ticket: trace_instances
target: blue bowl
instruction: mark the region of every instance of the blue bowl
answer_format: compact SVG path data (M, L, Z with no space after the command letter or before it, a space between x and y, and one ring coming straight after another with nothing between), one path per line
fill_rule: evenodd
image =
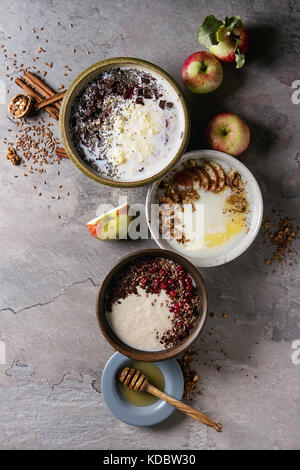
M104 369L101 380L101 388L103 397L106 404L112 413L118 418L128 424L139 426L151 426L159 423L166 419L174 412L175 408L162 400L158 400L150 406L135 406L126 401L120 394L120 390L118 383L117 372L134 362L134 361L118 352L116 352L108 361ZM182 399L184 388L184 379L179 365L175 359L165 361L152 363L160 369L164 377L165 383L164 392L179 400Z

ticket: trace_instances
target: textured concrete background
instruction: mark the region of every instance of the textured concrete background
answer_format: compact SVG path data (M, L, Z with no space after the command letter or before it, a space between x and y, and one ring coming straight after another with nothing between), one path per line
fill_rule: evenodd
M291 362L293 340L300 339L300 270L287 264L272 275L272 267L263 265L268 251L261 235L248 252L226 266L201 270L208 286L211 310L215 312L215 318L209 318L203 334L197 343L200 353L195 367L199 374L201 394L194 401L194 406L223 422L224 432L220 435L176 413L167 421L153 428L135 428L115 420L103 402L99 385L102 368L113 352L98 331L94 309L97 286L112 264L125 254L139 248L154 246L152 240L105 244L91 238L84 223L94 217L99 204L105 202L118 203L118 196L128 192L101 187L85 177L68 161L62 161L58 177L56 165L49 169L42 197L32 190L32 185L42 186L41 176L22 177L24 170L10 166L2 146L0 162L0 239L1 261L0 284L0 339L6 343L6 364L0 365L0 449L47 449L51 448L86 449L213 449L300 448L300 366ZM240 14L252 32L252 47L245 67L238 71L226 64L224 83L214 94L205 96L186 95L192 113L193 127L190 149L203 148L202 131L206 120L217 111L226 110L238 113L250 123L252 134L251 146L241 158L256 176L261 186L267 215L280 205L288 216L299 218L300 151L299 144L299 105L291 104L292 82L300 77L300 3L292 0L206 1L129 1L29 0L9 1L1 0L0 40L7 48L7 61L1 53L1 77L10 91L8 98L17 92L17 87L5 78L4 66L12 64L14 52L27 65L41 44L46 50L41 61L54 61L54 66L46 78L51 86L66 85L84 68L101 59L117 55L143 57L166 69L180 84L180 68L186 57L198 49L197 28L206 15L212 13L222 18L226 15ZM13 125L7 120L6 105L0 105L0 134L7 137L7 128ZM146 192L146 188L128 191L130 201L143 201ZM50 197L61 183L64 187L61 199L53 202ZM38 41L30 31L41 26L45 28ZM64 77L64 65L70 66L73 72Z

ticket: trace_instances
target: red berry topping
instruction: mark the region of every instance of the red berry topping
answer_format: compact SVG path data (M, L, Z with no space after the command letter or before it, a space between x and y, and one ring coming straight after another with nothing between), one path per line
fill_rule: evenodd
M143 277L141 280L141 284L144 286L147 284L148 280L148 278L147 277Z
M168 285L164 282L160 282L160 288L164 290L166 290L167 286Z
M159 272L159 274L162 278L165 274L165 270L164 269L160 269Z
M173 286L174 284L174 283L173 279L168 279L168 281L167 281L169 286Z
M175 298L177 295L176 291L172 290L171 290L169 295L171 296L169 297Z
M175 309L174 306L170 306L169 309L169 310L171 313L174 312Z
M183 268L180 264L177 268L177 272L180 272L184 269Z

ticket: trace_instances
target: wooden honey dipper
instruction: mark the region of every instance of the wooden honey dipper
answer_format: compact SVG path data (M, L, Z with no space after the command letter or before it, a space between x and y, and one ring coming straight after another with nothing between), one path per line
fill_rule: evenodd
M168 395L150 384L148 377L139 370L129 367L125 367L122 371L119 377L120 382L127 386L132 390L141 392L145 391L165 401L186 414L190 417L212 428L218 432L222 431L222 423L217 423L207 416L199 411Z

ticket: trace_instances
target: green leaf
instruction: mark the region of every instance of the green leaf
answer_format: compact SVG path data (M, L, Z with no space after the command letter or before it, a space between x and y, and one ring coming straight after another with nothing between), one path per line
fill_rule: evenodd
M242 21L240 16L234 16L230 17L225 17L224 25L227 30L231 31L238 26L242 26Z
M223 22L219 20L213 15L208 15L205 19L202 25L199 29L198 34L198 41L203 45L209 49L211 47L218 44L218 40L217 39L216 34L219 28L222 26Z
M239 49L237 49L235 53L236 67L237 68L242 68L245 63L245 55L240 53Z

